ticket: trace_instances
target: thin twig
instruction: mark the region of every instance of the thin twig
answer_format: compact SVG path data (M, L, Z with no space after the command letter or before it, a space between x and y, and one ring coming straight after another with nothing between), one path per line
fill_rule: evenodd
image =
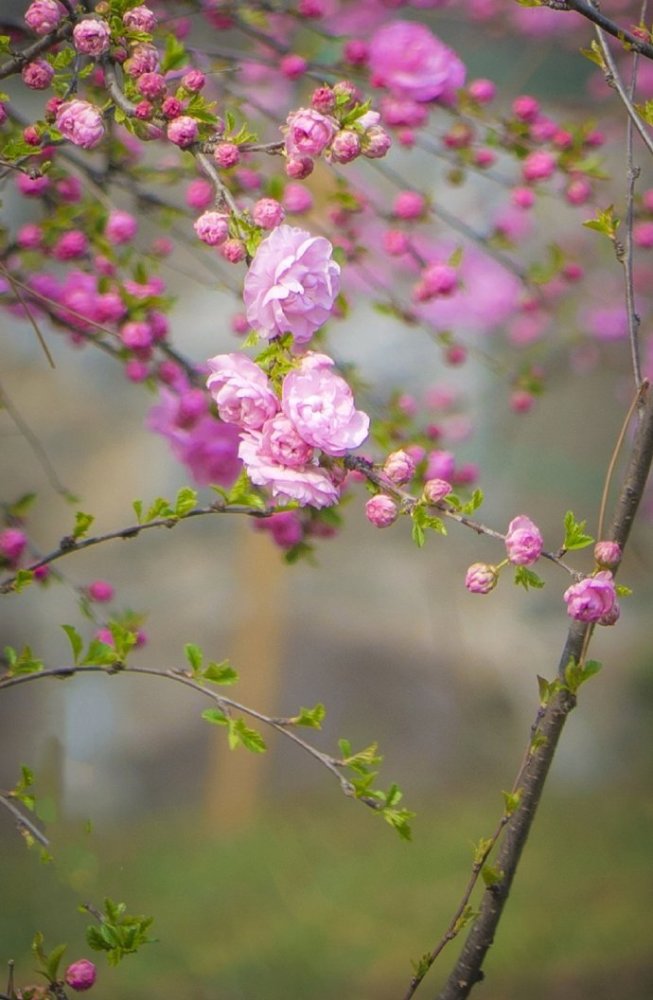
M0 382L0 407L5 409L13 421L20 433L27 442L36 456L45 474L53 489L67 501L71 498L72 492L66 488L59 478L55 469L39 439L25 421L7 394L4 388Z
M10 812L15 819L18 826L24 830L45 848L49 847L50 841L15 804L10 796L0 793L0 804Z

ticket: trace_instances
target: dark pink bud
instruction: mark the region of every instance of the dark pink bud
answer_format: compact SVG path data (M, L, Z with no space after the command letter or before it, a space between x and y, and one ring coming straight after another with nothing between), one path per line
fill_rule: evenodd
M66 969L65 980L68 986L77 991L84 991L88 990L94 985L96 978L96 968L93 963L86 959L82 959L73 963Z

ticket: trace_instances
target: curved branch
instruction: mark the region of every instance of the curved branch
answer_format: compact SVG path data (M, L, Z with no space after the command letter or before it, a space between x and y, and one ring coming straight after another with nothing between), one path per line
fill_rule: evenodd
M579 14L622 43L626 43L629 48L648 58L653 60L653 46L622 27L607 17L592 3L587 0L564 0L564 7L556 0L547 3L545 0L545 5L564 11L573 11Z
M0 804L11 813L15 820L18 827L32 837L45 848L49 847L50 843L48 839L14 803L9 795L0 793Z

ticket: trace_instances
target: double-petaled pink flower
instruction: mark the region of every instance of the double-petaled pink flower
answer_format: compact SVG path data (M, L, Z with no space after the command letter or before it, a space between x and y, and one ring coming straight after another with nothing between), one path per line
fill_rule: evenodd
M602 570L591 577L587 577L572 585L566 590L563 596L567 606L567 612L570 617L578 621L608 625L614 624L618 619L620 611L613 576L609 570Z
M508 558L512 564L526 566L531 565L539 559L543 549L543 540L540 532L536 525L525 515L520 515L512 520L509 525L505 541Z
M367 436L369 428L369 417L362 411L356 410L352 392L345 380L333 371L333 360L324 355L308 354L298 369L291 371L284 380L282 392L282 410L292 423L304 441L332 456L338 457L359 446Z
M309 340L318 328L324 324L331 314L340 286L340 267L332 258L332 244L324 238L312 236L304 230L286 225L280 225L260 244L245 278L243 295L248 323L268 339L290 331L297 343L303 343Z
M264 372L245 355L238 353L216 355L207 362L210 371L207 386L217 405L219 414L222 420L248 430L260 430L266 422L279 411L279 400L272 389Z
M369 47L369 64L374 84L386 87L397 97L420 102L439 100L446 103L454 98L456 90L463 86L466 73L464 65L455 53L435 36L427 26L414 22L395 20L381 27L373 34Z

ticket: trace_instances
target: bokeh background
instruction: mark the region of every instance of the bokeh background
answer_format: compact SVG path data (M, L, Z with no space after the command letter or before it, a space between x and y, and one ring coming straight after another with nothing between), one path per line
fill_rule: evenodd
M265 756L228 751L223 732L201 723L202 699L164 679L94 676L30 683L0 697L0 788L14 785L21 762L35 768L40 817L47 822L55 862L43 866L17 835L7 814L0 815L0 960L14 958L25 983L31 937L40 928L51 946L67 939L70 959L88 954L79 902L124 899L131 911L154 914L154 943L113 971L102 962L94 996L151 1000L162 995L199 1000L334 1000L395 1000L404 993L415 960L438 940L467 882L473 842L491 833L518 765L537 703L536 675L553 676L566 630L560 574L545 565L546 590L526 594L504 583L487 599L467 595L462 582L469 562L497 557L491 542L454 529L417 551L403 522L382 533L364 521L361 490L348 507L344 531L318 547L315 565L286 566L268 536L231 517L202 518L129 541L114 541L61 561L66 584L5 597L0 608L3 645L30 646L51 665L68 661L68 645L59 623L80 624L77 587L99 577L116 585L118 608L147 611L148 644L137 654L141 665L180 667L185 642L195 642L217 661L228 656L242 676L233 696L265 713L290 715L303 705L325 702L328 718L315 743L328 750L343 736L359 748L377 740L384 755L380 784L398 782L416 815L413 843L405 844L364 806L344 799L328 773L273 733ZM650 845L653 837L650 520L642 518L623 569L623 580L633 587L618 627L597 633L593 653L606 666L583 693L562 740L545 799L479 992L488 1000L614 1000L647 1000L653 993ZM333 336L341 356L359 361L379 400L398 378L411 393L445 382L464 392L477 416L476 433L459 450L462 459L481 463L485 520L500 527L517 513L527 513L542 527L549 548L557 546L566 509L594 522L606 464L624 415L619 347L582 380L561 369L531 414L517 418L510 412L504 383L478 360L459 371L447 370L428 336L398 327L360 302ZM38 490L32 536L45 552L72 528L73 511L57 490L57 482L81 498L79 508L93 513L98 534L133 522L132 500L174 495L188 478L143 422L153 400L92 350L72 351L57 332L46 330L57 368L50 371L30 329L4 313L0 377L3 392L40 441L57 476L53 480L6 408L0 412L2 500ZM587 113L586 64L554 42L515 40L475 36L460 20L442 17L433 26L467 60L470 76L489 75L501 82L506 101L526 91L542 96L560 116ZM215 288L210 266L184 247L161 271L176 298L172 327L179 348L196 361L235 346L226 319L234 310L234 298ZM433 996L458 950L453 943L421 990ZM6 187L4 210L12 221L27 212ZM455 202L463 216L483 193L473 189ZM428 163L417 160L420 184L429 189ZM545 224L556 229L553 207Z

